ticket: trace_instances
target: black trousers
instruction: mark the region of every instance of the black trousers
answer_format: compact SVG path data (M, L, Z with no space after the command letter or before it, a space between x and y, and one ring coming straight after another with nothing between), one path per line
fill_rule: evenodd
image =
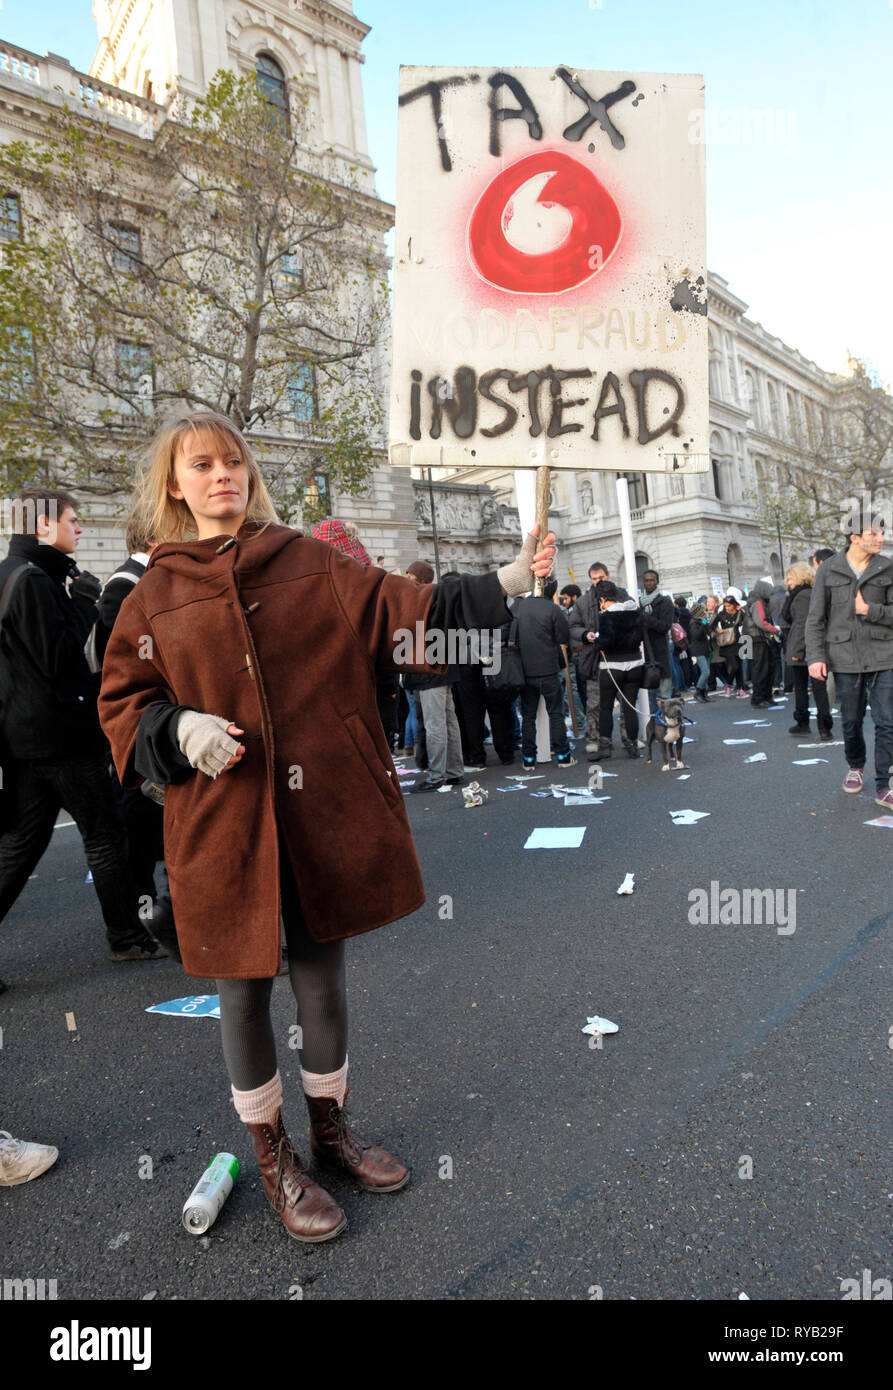
M772 700L772 657L768 642L755 637L753 644L752 702Z
M458 665L458 679L453 688L454 701L465 765L480 765L486 763L484 744L487 704L485 682L481 667L474 665Z
M513 761L515 749L515 719L513 709L514 702L517 696L512 690L492 690L486 686L485 694L487 715L493 740L494 751L504 764Z
M599 671L599 706L598 727L599 737L611 739L613 731L613 706L618 697L618 688L623 697L620 701L624 728L628 739L634 743L638 740L639 722L636 704L641 682L643 667L639 667L631 671L614 670L610 673L603 666Z
M535 758L537 753L536 720L540 694L544 698L549 719L551 748L559 756L564 757L570 752L563 710L563 692L557 672L544 677L530 678L521 691L522 727L522 753L525 758Z
M808 693L810 678L808 668L805 664L788 663L788 670L793 680L794 702L794 721L805 726L809 723L809 714ZM812 687L815 700L817 716L817 726L820 731L831 731L833 724L827 692L827 681L812 679Z
M129 867L126 833L118 801L117 783L111 778L107 754L58 760L37 760L15 764L13 771L11 829L0 837L0 922L6 917L49 845L58 812L63 808L68 811L80 832L105 923L109 946L115 951L151 941L139 915L139 894Z

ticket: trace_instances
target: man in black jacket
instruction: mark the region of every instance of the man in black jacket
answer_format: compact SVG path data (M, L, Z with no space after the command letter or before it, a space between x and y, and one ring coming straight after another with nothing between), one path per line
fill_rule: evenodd
M658 690L648 692L652 712L657 709L657 698L670 698L672 694L671 666L668 634L674 620L674 608L672 598L659 591L659 574L653 570L644 571L642 579L644 593L641 601L642 615L646 639L645 646L646 660L652 659L659 668L661 678Z
M77 570L73 557L81 533L75 500L69 493L47 489L24 489L16 502L20 510L7 558L0 565L0 595L15 570L19 570L0 631L0 723L4 753L4 832L0 837L0 922L7 916L49 844L60 808L68 810L80 831L106 926L111 961L163 959L164 955L139 918L139 896L128 868L126 837L109 768L108 748L97 717L98 678L90 673L83 647L97 616L100 581Z
M553 601L558 584L552 579L544 585L543 597L520 598L513 607L518 623L518 642L525 679L521 692L522 728L522 758L525 767L534 767L536 762L536 720L540 694L544 698L549 717L551 745L560 767L575 766L577 761L571 756L564 718L564 700L559 674L562 665L561 646L570 643L570 631L567 618L560 605Z
M597 641L600 610L596 589L599 582L611 580L609 570L603 562L594 562L589 566L590 589L580 597L568 614L572 644L577 645L576 659L578 678L585 682L586 697L584 703L586 715L586 753L591 754L597 751L599 736L598 728L600 699L600 688L597 667ZM619 601L627 601L630 597L625 590L617 586Z

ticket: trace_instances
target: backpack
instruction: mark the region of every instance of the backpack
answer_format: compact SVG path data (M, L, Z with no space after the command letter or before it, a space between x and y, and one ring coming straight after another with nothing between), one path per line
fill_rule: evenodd
M102 669L102 663L97 646L97 630L99 622L97 618L84 645L84 655L89 669L92 674L99 674ZM110 583L117 578L124 578L135 584L141 576L120 568L110 576L103 588L103 594Z

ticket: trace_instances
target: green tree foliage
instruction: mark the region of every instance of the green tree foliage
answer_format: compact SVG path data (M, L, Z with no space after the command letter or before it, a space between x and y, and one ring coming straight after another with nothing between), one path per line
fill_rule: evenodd
M92 110L52 107L45 140L0 145L0 184L19 194L22 235L0 242L0 463L10 484L45 475L100 495L129 488L139 450L160 418L181 406L222 411L250 435L286 517L299 512L305 479L319 470L346 492L363 490L374 464L382 424L373 364L387 316L382 213L356 173L317 144L299 84L293 82L287 114L266 99L254 78L220 72L201 101L177 102L150 141Z

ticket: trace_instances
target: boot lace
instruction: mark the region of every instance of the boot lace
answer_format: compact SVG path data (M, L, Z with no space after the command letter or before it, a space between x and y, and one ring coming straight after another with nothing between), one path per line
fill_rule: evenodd
M283 1180L290 1168L298 1184L299 1190L299 1195L303 1193L304 1185L300 1180L303 1175L299 1158L288 1135L283 1132L277 1142L277 1162L276 1181L273 1192L272 1203L275 1210L281 1212L288 1200L284 1187Z

